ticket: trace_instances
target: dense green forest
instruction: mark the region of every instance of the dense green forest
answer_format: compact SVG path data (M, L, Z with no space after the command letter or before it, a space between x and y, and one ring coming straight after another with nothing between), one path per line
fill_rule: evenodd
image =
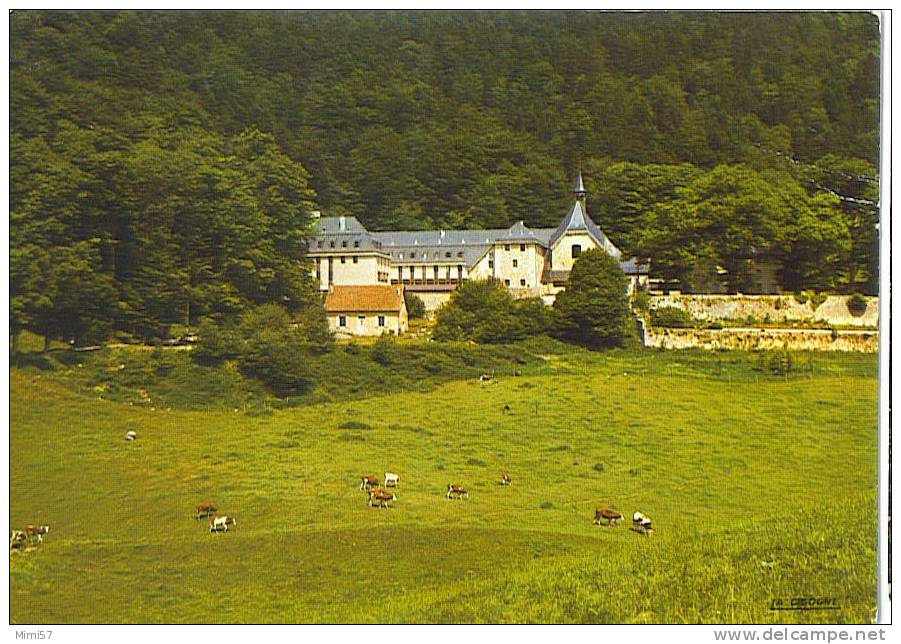
M520 219L533 226L556 226L569 202L568 189L577 167L585 174L592 216L624 250L653 257L653 271L698 287L698 266L720 265L734 273L749 253L771 254L784 262L783 287L875 292L877 282L879 39L877 18L867 13L329 12L16 11L10 15L10 239L11 335L25 328L50 337L86 341L119 330L147 338L165 333L168 326L233 316L259 303L280 302L297 311L316 304L301 266L309 210L357 216L370 229L506 226Z

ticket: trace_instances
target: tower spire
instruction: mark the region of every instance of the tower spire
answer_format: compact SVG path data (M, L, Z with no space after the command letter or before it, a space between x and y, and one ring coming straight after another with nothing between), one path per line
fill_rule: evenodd
M587 213L587 192L585 189L581 171L581 168L578 172L574 190L573 191L577 201L581 204L583 211Z

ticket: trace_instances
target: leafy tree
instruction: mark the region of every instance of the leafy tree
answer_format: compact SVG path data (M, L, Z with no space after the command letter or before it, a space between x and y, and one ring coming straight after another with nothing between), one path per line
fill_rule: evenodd
M573 266L567 289L557 295L554 305L557 334L563 338L592 347L608 347L620 345L626 336L626 325L629 319L628 282L617 261L601 249L592 249L582 254Z
M409 319L421 319L425 317L426 309L425 305L421 298L420 298L410 291L403 291Z
M433 337L439 341L455 341L470 340L481 343L499 343L512 342L525 337L525 328L518 314L515 302L508 289L495 280L475 280L466 282L455 291L448 302L438 310Z

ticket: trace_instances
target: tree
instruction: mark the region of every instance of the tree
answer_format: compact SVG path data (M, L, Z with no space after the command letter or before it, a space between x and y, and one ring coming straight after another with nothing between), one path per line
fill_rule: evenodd
M421 319L425 317L426 309L425 305L422 299L417 296L414 293L404 290L404 296L409 319Z
M472 280L464 283L452 294L450 300L438 310L433 338L439 341L455 341L470 340L481 343L499 343L512 342L525 337L525 330L517 311L515 302L509 291L496 280Z
M620 345L626 336L626 325L629 319L628 282L616 259L601 249L591 249L580 256L573 266L567 289L558 295L554 304L557 334L562 338L592 347L610 347Z

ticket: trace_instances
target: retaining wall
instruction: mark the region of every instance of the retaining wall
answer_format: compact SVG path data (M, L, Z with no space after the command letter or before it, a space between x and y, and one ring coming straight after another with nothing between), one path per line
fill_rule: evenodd
M753 350L803 350L877 352L879 347L877 331L863 331L853 330L833 332L829 330L805 329L734 329L712 330L646 328L644 334L645 346L672 349L698 348L711 350L722 349Z
M879 297L866 297L868 307L861 316L853 316L847 308L847 302L850 296L828 296L815 310L810 300L801 305L792 295L771 296L767 295L690 295L682 294L651 296L651 308L670 306L688 311L693 317L703 320L742 320L752 317L762 321L768 316L771 322L790 321L821 321L831 325L867 328L877 328L879 316Z

